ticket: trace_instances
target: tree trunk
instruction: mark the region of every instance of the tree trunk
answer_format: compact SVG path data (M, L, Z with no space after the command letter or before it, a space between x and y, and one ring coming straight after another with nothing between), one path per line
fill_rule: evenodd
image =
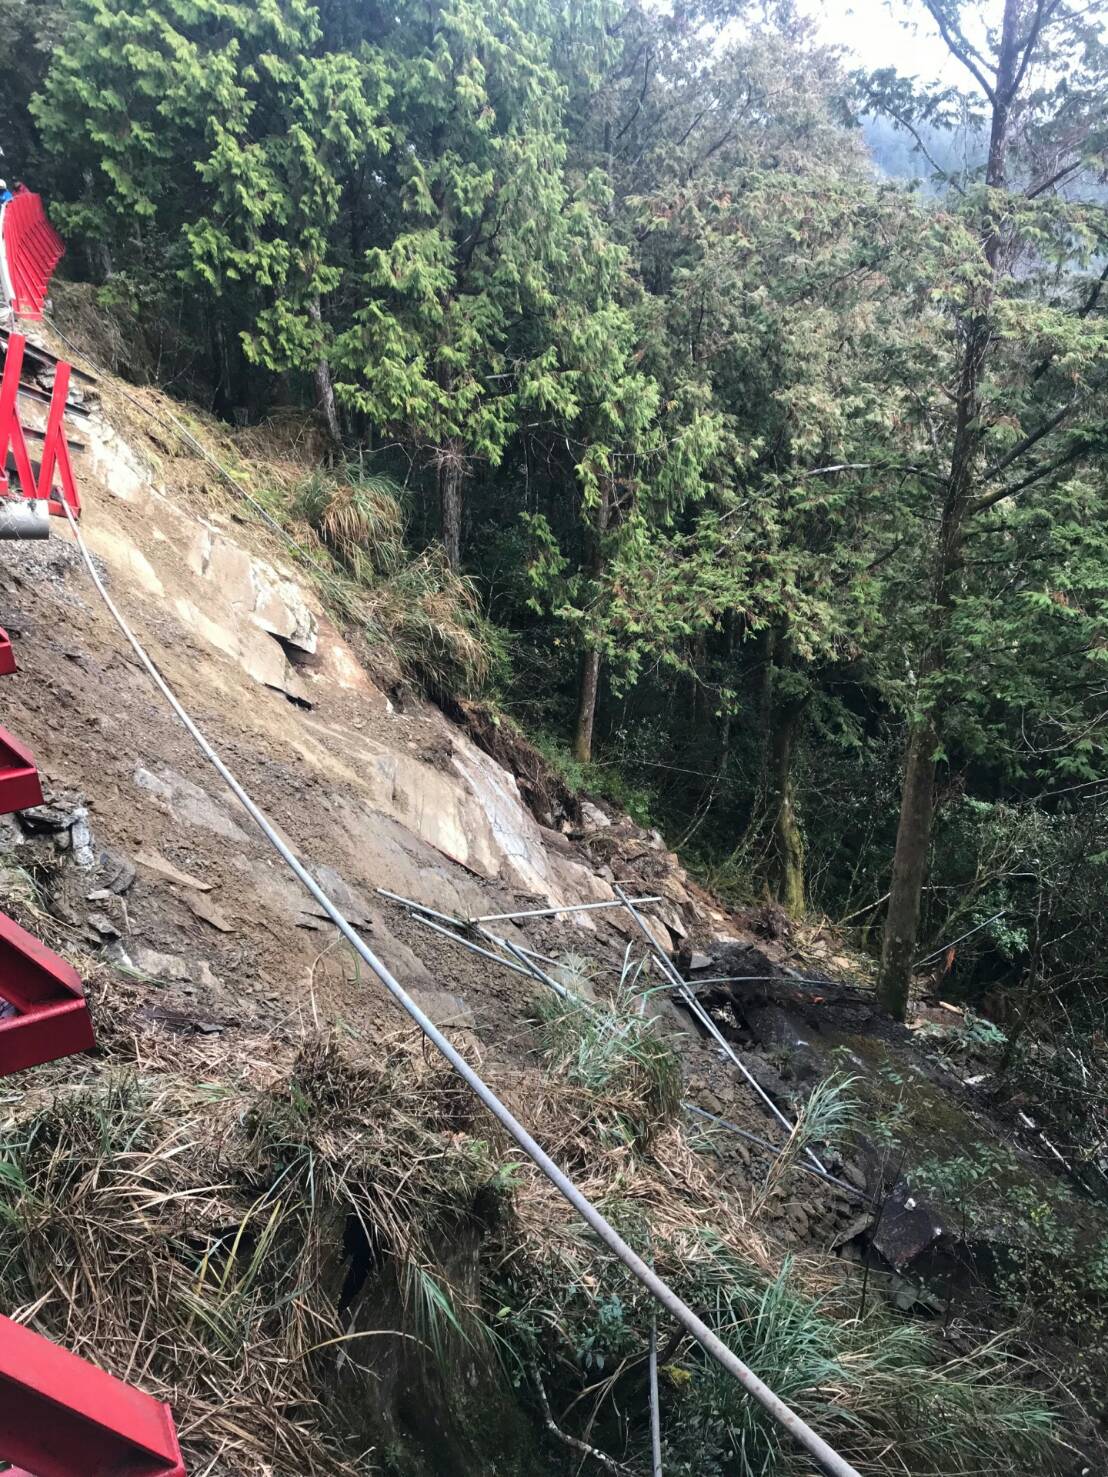
M794 915L801 915L805 908L804 847L795 811L793 772L796 739L804 705L795 701L780 705L774 712L770 737L769 767L772 802L772 834L778 895L787 910Z
M923 709L910 730L877 996L893 1015L903 1020L907 1009L933 815L934 756L939 740L937 715L943 703L942 682L948 659L947 647L951 609L960 579L965 525L971 514L975 462L984 436L980 383L993 335L989 315L994 291L990 282L964 324L951 460L933 567L933 611L930 642L920 666ZM991 101L990 147L985 181L992 190L1005 188L1010 115L1020 81L1020 0L1005 0L996 76ZM984 254L995 282L1003 239L991 204L984 227Z
M890 893L883 938L881 966L877 994L882 1005L898 1020L905 1019L916 949L923 886L925 879L934 804L934 755L938 737L931 717L913 725L908 743Z
M462 519L463 507L462 503L463 457L460 444L452 439L442 451L439 472L440 533L448 564L452 570L457 570L461 563Z
M591 760L601 661L601 655L597 645L587 645L582 654L574 751L576 758L584 764ZM593 524L589 535L588 568L594 591L594 596L598 596L606 567L605 536L608 530L611 514L611 490L604 484L594 514Z
M600 669L600 652L595 648L588 648L582 654L578 709L574 748L575 757L582 763L589 763L591 758Z
M314 371L317 405L328 431L331 441L336 448L341 446L342 438L329 362L325 356L321 356L317 362ZM307 311L310 318L315 325L322 327L321 305L318 296L309 300Z

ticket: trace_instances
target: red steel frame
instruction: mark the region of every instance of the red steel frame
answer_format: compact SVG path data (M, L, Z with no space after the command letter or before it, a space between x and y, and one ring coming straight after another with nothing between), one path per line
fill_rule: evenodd
M72 366L62 361L57 362L38 477L36 481L19 416L18 396L26 338L13 332L9 335L0 388L0 496L10 495L6 471L9 454L13 457L22 497L48 499L49 512L58 517L66 514L57 497L64 498L76 518L80 516L81 504L72 469L64 427L64 415ZM52 495L55 471L62 485L58 497Z
M0 1317L0 1462L12 1462L8 1477L186 1477L170 1408L5 1317ZM0 1019L0 1076L87 1049L95 1042L81 980L72 967L10 919L0 913L0 997L19 1013ZM37 482L19 418L19 393L25 337L10 334L0 386L0 497L11 495L6 472L10 453L23 498L47 499L51 514L65 516L62 498L77 517L81 508L63 426L71 366L58 361ZM65 247L45 217L40 197L22 190L3 208L0 247L16 314L40 320L50 279ZM31 754L10 734L0 728L0 814L42 803L41 785ZM17 670L10 641L0 629L0 676ZM61 483L59 496L52 497L55 472Z
M6 260L13 297L12 306L17 315L40 321L50 280L57 265L64 254L64 244L47 219L40 196L20 188L4 209L2 247Z
M33 757L15 736L0 727L0 814L8 814L16 811L28 809L43 803L41 784Z
M90 1049L96 1042L81 980L74 968L7 916L0 913L0 999L7 1001L19 1014L0 1019L0 1077Z
M186 1477L170 1407L126 1384L21 1325L0 1316L0 1459L18 1464L7 1477Z

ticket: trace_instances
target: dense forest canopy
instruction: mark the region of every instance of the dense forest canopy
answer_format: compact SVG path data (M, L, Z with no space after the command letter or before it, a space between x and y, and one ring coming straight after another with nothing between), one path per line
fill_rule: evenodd
M472 605L487 690L587 785L649 814L719 885L841 918L877 954L884 1002L903 1013L914 959L973 929L950 990L1004 992L1017 1018L1063 1009L1094 1030L1103 1013L1108 875L1108 359L1108 54L1097 8L1067 0L904 0L899 13L942 34L964 85L928 87L889 68L862 75L785 3L513 0L7 0L0 22L8 75L0 116L6 171L41 188L70 243L69 267L123 334L128 365L242 423L298 408L318 419L348 509L396 496L429 576ZM375 560L346 547L348 563L372 580Z

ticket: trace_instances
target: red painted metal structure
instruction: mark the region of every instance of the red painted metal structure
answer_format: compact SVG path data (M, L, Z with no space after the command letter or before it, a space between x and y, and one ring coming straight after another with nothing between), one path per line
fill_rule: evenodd
M59 498L64 498L76 517L80 516L81 503L73 473L64 426L64 418L70 378L70 365L59 361L56 366L43 446L37 479L32 465L19 415L19 393L26 339L13 332L8 338L0 389L0 496L12 495L5 470L10 461L18 479L20 494L27 498L48 499L49 513L65 517ZM53 487L56 473L61 486L56 493Z
M31 808L43 803L41 784L33 756L11 733L0 727L0 815Z
M17 1012L0 1018L0 1077L90 1049L96 1042L81 980L74 968L4 914L0 914L0 998Z
M18 1464L7 1477L186 1477L170 1407L10 1320L0 1316L0 1459Z
M186 1477L170 1408L5 1317L0 1317L0 1463L13 1463L7 1477ZM92 1048L95 1035L80 978L70 965L8 917L0 913L0 1077ZM71 366L57 361L45 433L39 466L32 465L18 411L26 338L13 332L8 336L0 387L0 498L47 500L48 512L64 516L62 498L77 517L81 507L63 426ZM22 190L0 210L0 296L18 315L40 320L50 279L65 247L47 221L39 197ZM30 808L44 801L34 758L13 735L0 728L0 814ZM0 676L17 671L8 634L0 629ZM18 480L17 490L8 483L9 468Z
M41 196L20 188L3 208L0 223L0 248L3 254L11 306L17 315L36 321L41 320L50 279L64 253L64 244L47 219Z

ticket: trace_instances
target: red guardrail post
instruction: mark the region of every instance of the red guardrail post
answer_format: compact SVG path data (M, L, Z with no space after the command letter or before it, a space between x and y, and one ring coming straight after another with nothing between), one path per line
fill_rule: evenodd
M6 473L9 451L13 457L23 496L28 497L34 493L35 482L23 432L19 419L18 398L24 350L26 341L23 335L11 333L8 338L2 379L0 377L0 495L7 495L9 489Z
M81 979L74 968L7 916L0 913L0 1001L6 1001L17 1013L0 1018L0 1077L89 1050L96 1042Z
M64 416L68 393L71 366L67 362L57 361L44 444L41 458L37 497L50 499L55 466L58 471L62 486L62 494L75 515L79 518L81 505L72 470L64 427ZM65 517L64 509L51 502L49 510L53 515Z
M0 1317L0 1460L11 1461L33 1477L186 1477L170 1407L7 1318Z
M34 320L40 320L51 277L64 252L64 244L47 219L40 195L20 189L3 210L3 236L0 244L5 256L13 297L12 305L18 315Z

